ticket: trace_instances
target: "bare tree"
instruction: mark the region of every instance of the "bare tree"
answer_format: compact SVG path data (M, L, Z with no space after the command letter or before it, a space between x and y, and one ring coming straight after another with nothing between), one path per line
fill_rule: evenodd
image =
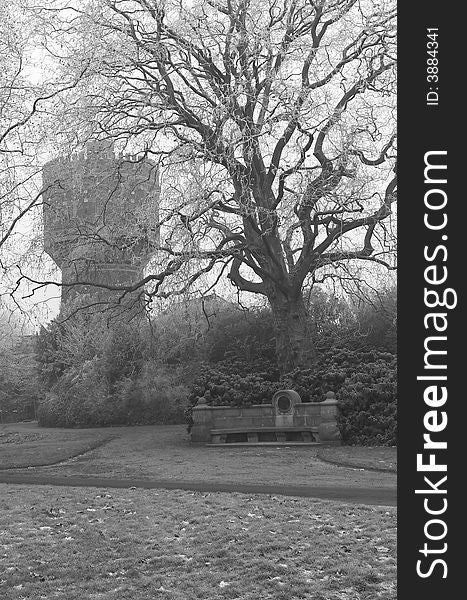
M53 102L68 91L74 88L79 80L84 77L87 67L85 61L81 61L79 68L65 77L53 67L50 56L45 55L40 43L41 39L48 34L47 29L42 27L43 21L38 18L32 2L28 0L0 0L0 248L4 253L0 255L2 269L5 275L18 257L15 246L27 227L23 224L32 218L35 209L41 205L44 189L41 185L42 153L46 150L54 131L51 125L55 117L51 113ZM48 140L46 132L50 133Z
M57 128L57 101L76 86L77 82L86 76L87 66L85 60L80 60L80 65L70 73L62 74L56 67L56 57L44 50L42 42L48 38L53 27L41 18L32 0L0 0L0 299L4 300L3 310L13 312L22 311L23 323L34 320L17 301L24 292L25 286L18 295L18 284L23 268L30 274L35 272L42 255L42 246L39 242L43 194L47 187L42 185L41 175L44 156L50 151Z
M76 57L76 40L80 38L83 58L93 71L92 85L78 87L75 103L64 113L99 138L111 138L120 146L135 148L159 163L162 174L163 198L159 212L160 244L148 275L133 287L146 286L149 299L180 294L206 280L209 287L225 274L238 290L266 297L274 314L278 362L283 371L312 362L315 352L308 325L303 286L339 272L340 267L350 274L350 261L367 261L394 269L393 203L396 199L395 154L395 10L393 0L209 0L186 3L176 0L101 0L80 8L74 4L55 13L55 29L74 44L66 69L83 68Z

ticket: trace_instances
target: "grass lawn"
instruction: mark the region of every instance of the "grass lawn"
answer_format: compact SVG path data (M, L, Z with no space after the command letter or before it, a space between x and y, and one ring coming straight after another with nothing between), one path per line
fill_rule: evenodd
M8 432L44 434L57 438L56 448L64 446L60 441L70 435L70 441L80 435L83 440L88 436L113 436L111 440L102 446L66 463L37 469L41 474L60 475L82 475L111 477L218 482L308 485L341 485L345 487L379 487L396 485L396 474L391 472L360 471L359 467L344 468L320 461L316 455L327 448L317 446L299 447L207 447L203 445L192 445L184 426L156 426L126 427L89 430L56 430L39 428L33 424L9 426ZM23 444L17 444L13 453L8 454L10 461L16 461L18 465L25 465L31 452L28 448L28 456L23 456ZM39 440L35 450L37 461L45 447ZM4 449L8 444L0 445L0 465L3 461ZM369 457L374 450L362 449L362 453Z
M396 510L276 496L253 496L238 494L135 490L107 490L17 486L0 484L0 597L4 600L141 600L159 598L171 600L218 599L253 600L395 600Z
M397 472L397 451L395 447L370 447L348 446L334 446L321 448L318 452L318 457L324 460L358 468L367 468L376 469L393 472Z
M81 454L97 447L110 438L108 433L89 430L84 431L70 430L42 431L38 428L17 431L5 425L0 430L0 469L6 469L14 467L22 467L46 465L59 462Z

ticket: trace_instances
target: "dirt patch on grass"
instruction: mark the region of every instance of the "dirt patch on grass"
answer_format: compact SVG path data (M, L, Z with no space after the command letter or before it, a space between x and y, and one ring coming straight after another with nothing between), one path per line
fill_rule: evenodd
M116 597L122 600L165 598L173 600L234 600L309 598L316 600L394 600L396 583L396 511L304 499L236 494L171 491L70 489L0 485L0 526L3 548L0 558L0 596L6 600L49 598L68 600L110 600Z
M368 447L346 446L335 446L333 447L325 447L318 450L317 456L322 460L330 463L349 467L386 472L397 472L397 449L393 447Z
M52 465L60 463L68 459L79 456L108 442L113 436L101 432L65 430L59 430L55 432L16 431L4 430L0 432L0 470L18 469L28 467Z
M19 432L13 431L15 432L0 432L0 445L5 444L22 444L26 442L31 442L43 439L46 437L44 434L38 433L31 433Z

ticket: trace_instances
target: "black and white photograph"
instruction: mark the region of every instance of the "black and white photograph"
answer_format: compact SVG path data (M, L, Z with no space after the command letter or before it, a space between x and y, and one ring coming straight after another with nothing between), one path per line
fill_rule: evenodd
M452 271L454 213L447 193L452 170L446 130L462 123L448 103L447 62L449 32L434 12L410 18L398 13L396 0L0 0L0 598L7 600L402 600L410 597L404 577L424 600L453 591L449 561L447 454L449 376L454 378L453 334L459 296ZM403 204L398 215L398 172L402 177Z

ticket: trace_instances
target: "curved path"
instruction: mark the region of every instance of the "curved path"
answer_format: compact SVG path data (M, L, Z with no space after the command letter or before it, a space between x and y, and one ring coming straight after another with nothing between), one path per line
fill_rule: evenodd
M396 480L394 472L375 478L365 469L334 466L331 474L314 452L310 453L294 448L256 449L224 449L228 452L213 452L212 448L191 446L183 426L143 426L92 430L93 434L106 437L96 440L101 448L91 451L92 442L78 455L65 453L58 463L55 459L41 466L20 464L9 470L0 469L0 483L78 487L158 489L176 489L204 492L218 492L296 496L383 506L396 506ZM40 431L61 442L72 436L82 437L83 430L71 431L42 428ZM37 424L13 424L4 430L29 433L37 428ZM290 464L294 465L296 477L290 477ZM269 473L268 477L262 478L264 471ZM84 430L86 435L90 435L90 430ZM245 473L250 473L250 478L244 477ZM244 467L239 470L240 462Z
M24 474L0 472L0 483L14 484L45 485L75 487L166 489L177 489L204 492L233 492L251 494L264 494L319 498L320 499L384 506L396 506L396 487L369 487L347 488L340 486L309 486L258 484L228 483L200 481L149 479L92 477L75 475L67 476Z
M388 473L397 474L397 470L394 468L383 467L367 466L361 466L357 463L348 462L342 460L329 458L321 456L319 451L316 456L316 459L326 464L352 469L358 469L364 471L371 471L381 473Z

